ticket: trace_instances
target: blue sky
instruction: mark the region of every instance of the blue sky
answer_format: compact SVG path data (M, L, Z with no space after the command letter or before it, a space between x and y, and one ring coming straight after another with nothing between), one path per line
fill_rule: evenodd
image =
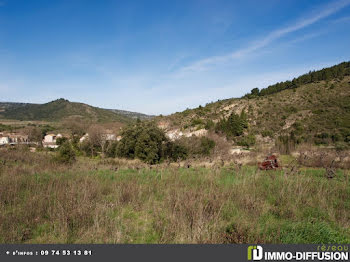
M279 81L287 80L306 72L350 60L350 0L321 1L275 0L234 1L208 0L193 1L187 0L160 1L146 0L141 1L53 0L0 0L0 101L43 103L62 97L71 100L106 108L114 108L154 114L168 114L221 99L242 96L255 87L262 88Z

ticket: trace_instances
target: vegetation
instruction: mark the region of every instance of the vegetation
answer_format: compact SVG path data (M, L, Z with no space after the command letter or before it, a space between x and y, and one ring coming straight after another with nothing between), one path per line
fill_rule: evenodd
M151 123L144 123L138 122L137 124L129 127L124 130L122 134L122 138L117 147L117 156L122 157L130 158L131 159L138 158L148 163L152 164L159 163L164 157L163 147L163 143L167 142L164 132Z
M272 94L288 89L293 89L301 86L302 85L319 82L320 81L329 81L335 79L342 80L346 76L350 76L350 62L344 62L337 65L331 67L316 71L312 71L297 78L295 78L291 81L287 81L278 83L267 87L260 90L257 88L252 89L250 94L246 95L247 98L252 98L260 96L264 96ZM332 89L335 88L333 84Z
M248 125L246 116L244 111L243 110L240 116L234 113L230 113L232 114L227 118L229 119L221 119L221 120L216 126L216 131L218 132L220 131L227 135L227 137L231 138L242 135L244 131L244 129L248 128Z
M119 134L121 123L104 123L113 112L106 113L86 105L60 100L44 105L21 104L14 106L7 102L3 107L6 112L14 112L18 116L25 116L24 110L29 110L28 119L55 115L59 119L65 118L61 123L17 121L12 127L11 120L7 120L0 126L4 131L18 130L29 136L30 140L40 142L44 134L51 132L68 133L70 138L58 139L59 149L51 150L35 145L37 153L28 146L0 147L0 243L257 243L350 243L350 193L349 178L350 161L349 157L350 139L350 77L348 73L349 63L344 63L332 68L310 73L293 80L298 88L291 87L286 81L260 91L256 87L246 98L224 100L211 103L168 116L161 116L153 121L133 121ZM262 160L272 152L279 152L278 159L284 169L274 171L261 171L257 169L257 162ZM164 123L163 128L185 133L180 139L173 141L168 139L164 130L157 127L157 121ZM120 141L109 141L106 136L106 128L123 137ZM235 149L232 145L239 145L252 150ZM87 133L86 139L80 144L80 137ZM193 136L197 130L206 136Z
M0 132L6 131L11 132L15 129L13 126L9 125L1 124L0 122Z
M341 149L350 148L350 76L345 76L342 80L334 79L328 82L324 81L306 84L292 90L288 89L273 94L247 99L232 99L213 103L206 106L209 111L202 110L205 114L200 117L204 123L210 121L217 123L214 129L219 134L226 136L229 140L239 142L242 135L246 136L249 134L260 135L272 145L277 141L280 136L289 137L294 141L296 145L311 144L322 146L332 146ZM181 128L189 130L198 129L201 125L191 127L190 124L194 116L197 109L187 110L186 117L181 113L162 118L162 122L167 121L172 129ZM241 123L239 116L243 109L246 114L246 118L250 128L244 128L245 125ZM256 137L256 144L262 144L261 138ZM213 129L207 128L210 132ZM326 133L328 136L324 137Z
M57 158L58 161L65 163L71 163L75 161L76 155L74 150L70 142L62 140L62 144L59 147Z
M189 158L194 158L210 156L212 153L216 145L215 141L207 137L199 137L193 136L191 137L186 137L182 138L175 142L173 142L174 145L179 146L181 147L184 152L186 152L186 157ZM185 159L187 158L183 158L181 159Z
M115 160L111 159L97 160L79 157L75 163L68 165L54 160L50 154L34 153L24 150L0 150L1 167L0 172L0 243L258 243L350 243L350 200L349 171L337 170L337 176L330 180L323 175L324 169L304 168L295 176L283 171L262 172L251 166L244 166L239 170L230 166L209 169L197 167L189 168L179 168L174 166L158 165L151 169L136 161Z
M64 120L70 117L79 117L83 119L95 122L99 122L118 121L124 123L129 123L132 121L131 118L113 111L90 106L82 103L69 102L68 100L63 99L59 99L45 104L20 104L21 106L6 106L4 112L1 112L0 117L7 119L26 120L36 120L55 121Z
M255 145L256 144L256 140L255 135L251 134L248 135L243 137L239 139L238 138L237 144L244 147L249 148Z
M126 117L134 119L147 120L149 120L153 118L155 116L151 115L148 115L140 113L127 111L123 110L113 109L108 109L120 115L126 116Z
M175 162L187 159L189 154L189 150L188 147L177 142L178 143L170 142L169 141L164 145L163 146L163 151L164 155L168 157L168 159L174 162Z

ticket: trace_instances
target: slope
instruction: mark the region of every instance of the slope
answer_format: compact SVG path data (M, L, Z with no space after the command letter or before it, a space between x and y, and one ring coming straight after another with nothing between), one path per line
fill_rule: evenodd
M68 118L77 117L95 122L107 122L116 121L120 122L125 123L132 121L132 119L124 115L116 113L112 111L95 107L85 104L81 103L71 102L62 98L48 103L42 104L7 103L2 103L0 106L2 106L2 111L0 111L0 118L20 120L34 120L57 121Z
M220 122L229 117L233 113L241 116L243 111L248 123L248 128L244 129L244 134L233 138L237 143L242 137L253 136L259 142L269 142L280 141L298 143L314 143L320 145L337 144L350 145L350 63L347 63L343 74L338 76L328 75L327 70L307 73L317 75L326 75L326 80L310 79L304 83L300 81L298 85L292 87L279 82L277 87L274 85L260 91L255 90L242 98L234 98L210 103L205 106L187 110L164 117L155 118L159 124L166 127L167 131L176 129L193 131L203 129L207 129L222 135L228 135L218 128ZM335 67L329 68L336 73Z

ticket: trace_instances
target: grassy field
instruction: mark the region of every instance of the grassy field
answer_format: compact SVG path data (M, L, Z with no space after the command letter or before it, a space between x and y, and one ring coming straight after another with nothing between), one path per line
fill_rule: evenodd
M337 170L336 178L326 179L324 169L302 168L299 172L291 173L287 171L259 171L253 166L244 166L240 168L232 166L211 169L198 167L184 168L162 165L152 167L135 162L115 159L97 159L79 158L77 162L71 165L60 164L54 161L50 153L31 153L27 151L9 150L0 150L0 243L254 243L350 243L350 199L349 170Z

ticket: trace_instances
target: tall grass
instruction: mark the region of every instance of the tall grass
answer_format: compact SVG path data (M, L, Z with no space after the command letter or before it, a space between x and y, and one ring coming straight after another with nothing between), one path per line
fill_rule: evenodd
M348 171L338 170L336 178L328 179L323 175L324 169L302 169L298 174L290 175L282 171L262 172L251 166L243 166L239 171L229 167L211 169L205 168L185 168L158 166L149 167L116 160L103 161L80 158L75 164L67 165L56 163L50 155L20 151L0 151L0 243L250 243L254 242L267 243L350 243L350 192Z

